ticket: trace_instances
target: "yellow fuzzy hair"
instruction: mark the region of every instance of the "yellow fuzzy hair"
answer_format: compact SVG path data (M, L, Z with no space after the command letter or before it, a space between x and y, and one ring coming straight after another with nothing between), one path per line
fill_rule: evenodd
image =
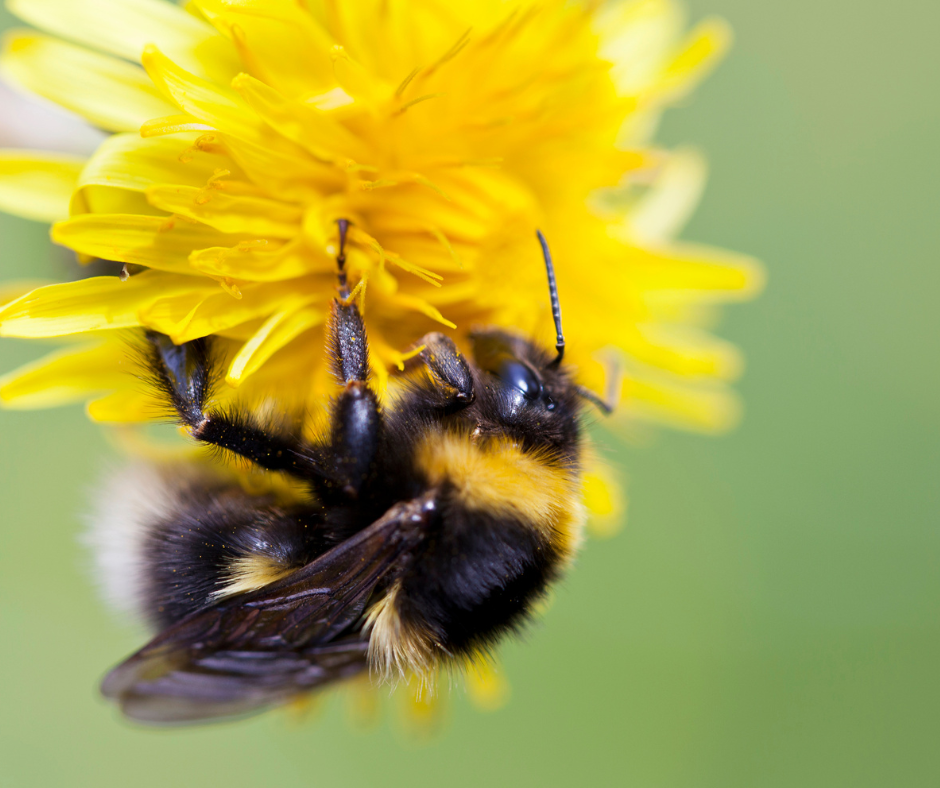
M580 543L585 517L581 500L580 479L577 473L561 465L546 451L523 451L517 443L505 437L482 438L478 441L462 433L436 431L428 433L417 449L417 464L432 485L450 484L455 490L459 501L469 509L517 518L532 527L555 548L566 562L571 559Z

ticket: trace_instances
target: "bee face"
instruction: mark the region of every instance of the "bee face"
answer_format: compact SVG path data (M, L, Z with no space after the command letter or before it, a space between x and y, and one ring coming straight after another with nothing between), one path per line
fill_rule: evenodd
M176 472L179 482L162 484L177 501L137 523L149 548L134 556L147 580L138 587L143 614L163 628L151 642L107 675L102 690L130 716L146 722L182 722L245 714L366 670L387 674L433 672L438 666L478 654L524 623L531 607L565 567L576 550L582 519L579 486L581 396L562 360L564 345L550 261L546 256L558 339L556 358L536 344L503 330L480 330L473 335L473 364L466 362L450 339L435 333L422 339L422 374L413 375L403 395L384 409L370 387L365 325L340 275L340 297L333 305L326 346L341 386L327 431L309 442L262 423L249 414L212 411L210 384L215 378L211 346L202 339L176 347L163 335L147 335L146 358L151 376L180 423L199 441L241 455L265 470L287 473L308 487L309 495L288 504L246 495L231 480L197 481L206 474ZM340 274L347 223L340 222Z
M538 362L536 348L529 343L519 342L517 338L500 331L479 331L472 334L474 360L478 368L494 377L511 393L527 403L536 404L545 397L544 378L533 362Z
M553 357L537 344L501 330L482 330L471 334L474 359L479 381L481 429L485 434L507 434L532 449L540 447L553 450L574 460L579 436L579 420L582 404L568 367L553 364Z

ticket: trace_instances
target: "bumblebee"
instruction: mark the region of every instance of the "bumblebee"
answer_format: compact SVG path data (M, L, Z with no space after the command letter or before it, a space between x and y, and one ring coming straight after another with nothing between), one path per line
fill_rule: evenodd
M149 377L180 423L196 441L239 455L265 471L288 474L309 490L309 497L291 505L248 493L230 479L213 476L200 467L133 471L108 493L110 510L100 518L96 540L116 593L146 616L159 634L105 677L101 691L130 718L147 723L184 723L243 715L289 701L301 694L370 670L381 677L431 673L473 658L524 624L534 605L569 564L577 548L584 517L579 488L583 402L606 403L577 385L563 360L565 348L555 276L548 248L540 232L557 340L554 354L513 333L489 328L472 333L472 363L441 333L428 334L396 398L383 408L370 382L367 336L358 305L350 295L344 265L348 221L338 221L338 287L327 328L327 352L341 390L329 405L329 425L320 440L305 439L251 415L211 408L211 391L217 365L208 339L176 345L163 334L147 333L145 354Z

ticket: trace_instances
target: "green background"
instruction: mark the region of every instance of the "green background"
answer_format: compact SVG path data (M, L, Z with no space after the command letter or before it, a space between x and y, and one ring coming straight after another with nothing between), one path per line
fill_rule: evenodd
M759 302L729 309L720 332L744 348L750 363L740 388L748 407L742 428L720 440L663 431L648 446L618 448L630 483L631 511L625 531L610 541L591 541L542 626L503 652L514 698L500 713L481 714L456 692L446 730L424 744L409 740L388 720L365 732L351 728L337 703L299 726L278 712L238 724L193 730L156 732L132 728L96 697L96 681L107 667L140 644L140 633L116 623L98 601L77 539L90 488L113 453L79 409L0 414L0 534L0 784L12 786L229 786L490 785L535 786L933 786L940 782L940 535L938 511L940 353L937 142L940 5L925 1L695 0L693 19L717 12L733 23L738 39L729 58L684 107L669 112L660 137L669 144L693 142L708 153L712 173L705 199L685 236L753 254L766 262L770 286ZM50 275L58 264L41 226L1 216L3 278ZM0 342L0 370L36 356L34 344Z

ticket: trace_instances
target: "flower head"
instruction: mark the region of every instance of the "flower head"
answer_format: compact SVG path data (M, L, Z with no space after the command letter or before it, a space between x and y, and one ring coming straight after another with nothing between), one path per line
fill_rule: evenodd
M424 332L447 329L461 342L474 324L501 325L549 340L553 333L536 229L546 232L555 257L570 357L585 384L599 391L605 383L597 352L610 346L627 360L623 410L711 428L725 424L731 411L720 381L736 374L735 350L701 330L706 306L753 290L756 270L747 260L672 244L669 237L694 202L703 168L694 153L651 150L648 139L662 108L691 87L724 48L728 31L718 22L705 23L682 40L682 17L668 0L608 3L400 0L195 0L183 8L158 0L9 0L11 10L46 33L19 30L8 37L0 65L6 77L112 133L88 160L10 150L0 153L0 208L53 222L52 239L76 251L83 262L100 259L124 263L131 276L98 276L31 290L0 309L0 335L31 337L87 335L88 343L59 352L4 379L0 396L8 405L25 407L86 398L93 418L137 422L150 414L147 393L127 368L125 331L143 326L168 334L176 343L214 334L227 352L225 396L258 403L275 391L279 399L306 402L327 387L322 328L335 290L336 220L352 220L347 268L363 305L376 373L383 385Z

